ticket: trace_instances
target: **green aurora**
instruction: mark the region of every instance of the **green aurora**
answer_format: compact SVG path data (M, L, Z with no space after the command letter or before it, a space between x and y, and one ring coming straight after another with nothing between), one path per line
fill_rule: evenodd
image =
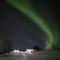
M18 10L20 11L30 18L31 18L31 19L38 27L42 29L45 34L46 37L45 42L45 49L48 49L53 48L51 47L57 43L54 42L58 41L56 39L58 38L54 38L57 36L55 36L56 32L52 31L45 20L38 15L34 10L32 6L32 3L28 0L7 0L8 3L13 6ZM52 32L53 32L53 33L52 34Z

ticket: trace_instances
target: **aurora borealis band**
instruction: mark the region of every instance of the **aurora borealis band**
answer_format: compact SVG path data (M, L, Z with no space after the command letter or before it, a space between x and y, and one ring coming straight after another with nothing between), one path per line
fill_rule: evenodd
M46 21L38 15L34 10L32 6L32 3L28 0L7 0L7 2L13 6L18 10L25 14L27 16L32 19L32 20L38 27L42 29L46 36L46 37L45 41L46 39L45 44L45 49L50 49L55 43L56 42L54 34L53 35L52 31L47 23L48 22L44 22Z

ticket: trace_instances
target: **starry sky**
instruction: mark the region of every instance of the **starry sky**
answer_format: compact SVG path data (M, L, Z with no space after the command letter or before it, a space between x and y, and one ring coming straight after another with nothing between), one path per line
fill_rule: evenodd
M40 48L44 48L45 42L46 37L44 31L40 28L32 21L31 22L32 19L27 16L23 13L15 8L15 7L8 3L4 0L2 0L0 7L0 40L1 42L4 38L5 37L10 40L12 41L13 47L13 48L20 49L24 49L34 47L36 45L38 45ZM49 26L52 31L52 35L54 31L56 32L54 37L56 37L56 40L60 41L59 40L60 40L59 36L60 36L59 32L60 34L60 24L59 11L60 13L59 8L59 2L57 2L55 3L49 0L50 1L38 0L30 0L33 4L34 10L46 21L48 26ZM56 46L59 47L60 47L60 42L59 43L57 42Z

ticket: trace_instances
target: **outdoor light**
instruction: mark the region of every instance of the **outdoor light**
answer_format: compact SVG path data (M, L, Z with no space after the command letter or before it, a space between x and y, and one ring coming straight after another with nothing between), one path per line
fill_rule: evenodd
M31 53L35 50L33 49L27 49L26 51L14 50L9 53L12 55L19 55L22 54L20 55L29 54L33 54Z
M27 49L26 51L29 53L33 52L35 50L33 49Z
M16 53L20 53L20 50L14 50L11 52Z

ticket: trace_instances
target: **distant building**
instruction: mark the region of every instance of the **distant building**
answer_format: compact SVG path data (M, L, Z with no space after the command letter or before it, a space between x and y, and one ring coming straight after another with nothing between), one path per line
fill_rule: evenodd
M6 33L0 33L0 54L5 53L9 53L12 49L12 44L11 40L8 39L8 34Z
M12 51L12 45L11 40L3 40L1 47L2 51L2 53L10 53L8 52Z

